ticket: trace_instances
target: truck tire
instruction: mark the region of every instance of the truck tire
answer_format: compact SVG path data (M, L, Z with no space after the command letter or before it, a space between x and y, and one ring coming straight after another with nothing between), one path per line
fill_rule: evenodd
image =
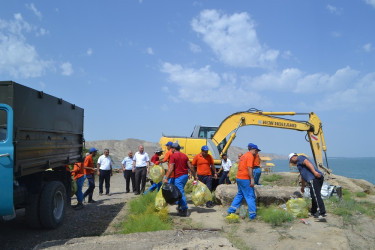
M49 229L53 229L58 227L63 221L65 215L66 203L66 191L64 186L61 182L57 181L51 181L46 184L42 191L40 201L40 220L43 227Z
M37 229L41 228L40 217L39 205L40 197L39 199L39 194L30 194L28 197L28 203L25 208L25 213L26 221L27 225L31 228Z

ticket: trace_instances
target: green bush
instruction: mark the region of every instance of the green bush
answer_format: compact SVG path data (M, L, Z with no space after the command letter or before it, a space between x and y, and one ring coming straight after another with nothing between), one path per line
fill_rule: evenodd
M272 206L265 208L266 207L261 207L257 212L261 219L262 220L273 225L274 226L280 226L282 223L287 222L293 221L294 219L293 215L282 209L278 207L274 206Z
M169 217L168 207L163 208L159 211L156 210L155 205L155 199L157 192L150 192L145 195L143 195L136 199L133 199L128 203L129 213L125 221L120 224L121 229L121 233L126 234L130 233L168 230L172 228L171 220Z
M268 176L264 176L263 181L270 182L274 182L282 179L283 178L282 176L277 174L275 174Z
M367 197L367 194L363 192L358 192L354 194L356 195L356 197L364 198Z

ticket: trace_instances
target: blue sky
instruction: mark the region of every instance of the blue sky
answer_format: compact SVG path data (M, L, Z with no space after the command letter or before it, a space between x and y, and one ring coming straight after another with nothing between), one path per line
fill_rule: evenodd
M375 0L276 1L176 1L172 0L82 1L0 1L0 80L11 80L62 98L85 109L85 140L118 139L135 138L157 142L162 133L189 136L195 124L218 126L229 114L254 108L265 111L315 112L322 121L329 156L375 156L374 144L375 102ZM249 142L255 142L266 153L288 154L293 151L311 153L303 132L248 126L240 129L233 145L243 147ZM291 119L308 120L308 116L298 116Z

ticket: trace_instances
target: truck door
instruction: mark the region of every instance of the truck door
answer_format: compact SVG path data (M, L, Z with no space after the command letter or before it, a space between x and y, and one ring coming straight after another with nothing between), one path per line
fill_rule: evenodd
M0 104L0 202L0 216L13 214L13 151L14 153L13 144L13 111L11 107L5 104Z

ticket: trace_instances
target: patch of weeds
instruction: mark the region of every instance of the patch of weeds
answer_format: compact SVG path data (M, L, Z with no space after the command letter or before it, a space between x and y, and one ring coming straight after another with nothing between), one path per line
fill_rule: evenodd
M364 214L372 218L375 218L375 204L368 202L358 202L352 198L352 194L346 190L345 194L343 191L343 199L341 200L336 197L331 197L329 200L325 201L327 207L329 212L342 217L345 223L350 224L356 224L355 215L359 215Z
M255 233L256 231L254 228L250 227L246 229L245 228L245 232L250 233Z
M279 226L283 224L285 222L290 222L294 220L294 216L283 209L280 208L275 206L271 206L269 207L260 207L260 208L257 212L261 219L262 220L274 226Z
M364 192L356 192L355 195L356 197L363 198L367 197L367 194Z
M239 227L237 224L236 226L232 226L230 231L227 235L228 240L233 244L236 248L246 250L250 250L250 248L249 248L241 237L239 237L237 232L239 228Z
M156 192L145 194L136 199L132 199L129 203L129 214L126 218L120 225L121 228L120 233L126 234L138 232L146 232L153 231L168 230L172 228L172 224L169 215L169 211L167 207L162 209L158 212L155 208L155 202Z
M274 175L265 176L263 179L263 181L270 182L274 182L282 179L283 178L282 176L277 174L272 174Z

